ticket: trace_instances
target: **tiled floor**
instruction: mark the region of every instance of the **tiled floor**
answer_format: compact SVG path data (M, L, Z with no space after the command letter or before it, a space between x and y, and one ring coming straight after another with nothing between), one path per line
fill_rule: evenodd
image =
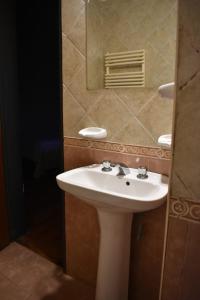
M94 289L63 274L62 269L23 246L16 243L12 243L6 248L0 252L0 299L3 300L94 300Z

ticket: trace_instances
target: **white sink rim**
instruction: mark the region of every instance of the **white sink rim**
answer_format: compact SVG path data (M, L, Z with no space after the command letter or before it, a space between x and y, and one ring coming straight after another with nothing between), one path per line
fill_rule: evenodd
M122 212L138 212L145 211L157 208L164 203L166 194L168 193L168 177L157 173L148 172L148 179L137 179L137 169L130 168L131 173L127 175L123 178L119 178L116 176L118 172L118 167L116 166L111 172L107 173L101 171L102 165L91 165L89 166L81 167L63 173L57 176L57 182L60 188L69 193L77 197L98 208L103 208ZM136 184L141 184L145 186L151 185L151 187L156 187L157 191L156 195L153 198L152 195L148 197L147 196L139 197L136 195L131 196L124 193L115 192L114 190L110 191L104 187L104 189L99 186L93 187L86 184L87 182L83 183L84 179L80 182L76 181L73 177L77 175L83 174L88 175L89 173L103 178L104 181L109 178L113 181L122 185L122 189L126 186L128 192L131 187L125 185L127 184L125 183L130 181L131 185ZM99 185L102 183L100 181Z

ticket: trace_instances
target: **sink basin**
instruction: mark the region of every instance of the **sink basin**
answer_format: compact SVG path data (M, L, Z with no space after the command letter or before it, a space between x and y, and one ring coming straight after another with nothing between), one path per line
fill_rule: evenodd
M111 171L107 173L102 171L102 165L92 165L71 170L57 176L57 182L59 187L63 190L94 206L97 210L99 219L100 229L100 242L96 294L96 300L128 300L128 294L129 271L130 257L130 253L131 233L133 214L154 209L158 207L164 203L168 190L168 177L156 173L148 172L148 179L137 179L137 169L129 169L131 174L121 177L117 176L119 170L119 166L114 167Z
M168 191L168 178L159 174L149 172L148 175L149 175L148 179L143 180L137 178L137 169L130 169L131 173L122 178L117 177L118 167L114 167L111 172L108 173L102 172L102 165L93 165L89 166L78 168L64 173L57 176L57 180L58 184L61 189L70 193L98 208L105 208L117 211L126 212L139 212L153 209L161 205L165 201L164 198Z

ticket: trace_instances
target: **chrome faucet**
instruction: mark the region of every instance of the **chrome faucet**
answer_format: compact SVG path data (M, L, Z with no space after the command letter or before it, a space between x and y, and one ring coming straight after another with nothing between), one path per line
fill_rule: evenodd
M105 160L101 162L102 166L102 172L108 172L112 171L112 168L117 167L119 168L119 170L116 176L119 176L117 177L122 178L127 175L131 173L129 168L126 164L122 163L118 163L112 162L108 160ZM138 171L137 178L140 179L147 179L148 177L147 167L141 166L138 167Z
M138 168L138 171L137 178L142 179L147 179L148 177L147 171L147 167L141 166Z
M112 171L111 164L112 163L108 160L104 160L100 163L102 164L102 169L100 169L104 172L108 172Z
M120 178L126 176L128 174L130 174L130 170L128 166L126 164L122 163L115 163L108 160L105 160L101 162L102 166L102 169L100 169L104 172L108 172L112 171L113 166L114 167L118 167L119 169L119 173L118 171L117 176Z
M126 164L122 163L118 163L117 165L119 166L119 171L117 175L119 177L123 177L127 175L128 174L130 174L130 170L128 166Z

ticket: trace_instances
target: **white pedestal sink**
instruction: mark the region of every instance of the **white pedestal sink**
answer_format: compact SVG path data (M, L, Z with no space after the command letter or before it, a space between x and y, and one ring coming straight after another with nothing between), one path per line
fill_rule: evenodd
M112 171L108 173L102 172L102 165L92 165L86 167L78 168L61 174L57 176L57 183L61 189L74 195L97 208L99 218L101 234L100 237L100 243L96 295L96 300L128 300L128 294L129 268L130 250L131 226L133 213L150 210L158 207L162 205L168 192L168 178L159 174L148 172L148 179L137 179L137 169L130 169L130 173L122 178L117 177L118 167L114 167Z

